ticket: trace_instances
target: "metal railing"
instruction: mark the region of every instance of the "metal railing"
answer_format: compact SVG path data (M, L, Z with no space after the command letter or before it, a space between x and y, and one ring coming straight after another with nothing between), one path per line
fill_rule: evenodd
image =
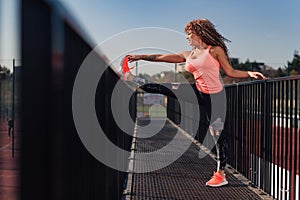
M277 199L299 199L299 145L300 140L299 131L300 120L299 116L300 106L300 76L289 77L270 79L266 81L256 81L227 85L225 86L227 99L227 112L224 131L226 131L228 147L228 163L251 181L253 185L263 190ZM180 110L178 101L172 98L168 98L168 117L176 123L181 123L182 128L189 132L194 131L193 127L199 123L196 139L202 142L206 134L206 127L205 123L197 122L192 119L193 112L192 105L186 102Z
M82 62L92 49L93 45L88 38L67 14L63 8L52 1L45 1L25 0L21 1L22 21L22 89L21 118L23 132L22 137L21 176L21 199L86 199L120 199L126 174L103 165L90 154L82 144L77 134L72 115L72 91L76 75ZM255 185L278 199L299 199L299 100L300 76L236 84L226 86L227 102L227 116L224 130L228 133L228 163L242 173ZM119 129L113 118L109 104L114 86L119 79L112 69L108 68L99 83L101 89L96 92L96 108L101 126L111 141L124 149L129 150L132 138ZM202 143L206 132L206 124L195 120L194 116L195 104L183 102L183 108L179 109L179 104L175 99L169 98L167 116L176 123L181 123L182 128L193 134L197 132L196 138ZM136 110L136 100L134 96L130 102L131 117L135 120ZM105 67L106 61L99 55L100 62L99 67ZM123 93L121 91L118 95L121 105ZM124 91L131 89L124 84Z
M20 162L21 168L21 199L81 199L121 199L126 173L112 169L103 164L92 156L83 145L77 133L72 114L72 91L76 76L83 61L95 46L67 13L61 5L54 1L22 0L21 4L22 44L22 114L22 153ZM95 108L99 123L106 135L115 145L130 152L132 137L121 130L114 120L110 106L112 93L115 85L119 80L118 76L109 66L100 79L95 96ZM121 91L116 94L116 104L122 105L124 93L133 91L127 85L121 83ZM131 118L135 120L136 110L136 100L133 94L129 105ZM99 68L105 68L107 64L103 54L98 56ZM124 113L119 113L121 119L126 117ZM135 127L131 127L132 133Z

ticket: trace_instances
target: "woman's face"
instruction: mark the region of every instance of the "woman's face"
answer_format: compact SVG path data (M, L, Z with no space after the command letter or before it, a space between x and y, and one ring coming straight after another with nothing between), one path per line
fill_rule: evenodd
M196 45L196 47L200 46L201 42L201 38L197 35L191 30L190 29L187 33L187 37L186 37L190 46L195 47Z

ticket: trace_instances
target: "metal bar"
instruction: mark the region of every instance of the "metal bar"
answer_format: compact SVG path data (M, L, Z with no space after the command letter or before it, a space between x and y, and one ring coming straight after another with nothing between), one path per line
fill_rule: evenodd
M248 99L247 92L247 86L244 86L243 89L243 105L242 103L243 109L243 141L243 170L243 174L246 174L248 170L247 169L247 147L248 149L247 142L247 110L247 97Z
M252 121L250 117L251 109L250 98L251 100L250 86L247 86L247 115L246 120L247 124L247 128L246 132L247 136L247 149L246 156L247 164L246 162L247 167L246 172L246 176L249 180L250 174L250 164L251 146L251 139L250 141L251 135L251 129L250 122Z
M260 174L260 186L263 190L265 187L265 181L266 172L265 168L266 164L266 130L265 125L266 121L265 114L266 109L265 111L266 92L265 94L266 87L266 83L262 83L264 84L261 84L261 94L260 98L261 102L260 107L260 115L261 129L260 127L261 132L260 137L261 141L260 150L260 155L261 159L260 166L261 171Z
M253 86L254 90L254 113L253 117L254 125L253 129L254 129L253 139L254 143L253 160L253 181L256 186L258 186L257 177L258 171L256 163L257 159L257 148L258 144L256 139L257 137L257 127L258 123L257 114L258 108L257 95L258 97L257 90L257 85L255 85Z
M294 145L295 148L294 153L294 160L295 160L294 164L295 172L295 176L300 176L300 157L299 159L300 153L300 137L299 132L300 117L299 119L300 112L299 107L300 109L300 81L298 80L296 80L295 91L295 130L294 134L295 138ZM300 199L300 187L296 188L295 186L296 189L295 194L295 198L293 199ZM298 194L296 197L296 190ZM299 179L297 180L299 181ZM299 182L297 183L299 184Z
M253 183L254 181L254 164L253 166L254 160L255 149L254 132L253 128L254 126L254 101L255 103L254 94L254 88L252 85L250 88L251 92L250 103L250 119L249 117L251 129L250 130L250 160L250 179Z
M232 152L234 156L234 162L233 162L236 169L238 167L237 160L237 154L236 154L238 147L237 149L238 133L238 111L239 113L238 104L239 99L238 97L239 91L238 84L233 91L234 92L236 92L232 94L233 99L234 99L233 103L234 111L234 128L233 139L234 137L233 146L233 152Z
M259 83L258 88L259 92L257 93L259 94L258 99L258 106L257 115L259 120L258 121L257 137L258 143L258 155L257 160L258 158L258 164L257 164L259 173L258 171L259 187L262 188L263 188L263 180L262 175L264 172L264 168L262 167L264 163L264 151L263 153L264 144L263 124L262 112L263 108L263 100L264 98L262 94L263 90L263 86L260 84Z
M242 92L241 91L241 87L237 87L238 94L237 95L238 98L237 101L237 133L236 148L242 150L241 137L241 131L242 116L241 116L242 114L241 109L242 111L241 104L241 96ZM239 165L239 162L242 161L241 156L241 151L236 151L237 155L236 160L236 165L238 170L240 171L241 169L241 165Z
M292 179L293 184L292 188L294 188L294 192L292 194L291 199L295 199L300 197L298 196L297 198L296 196L296 192L298 189L298 193L299 195L300 187L296 189L296 181L297 171L299 177L299 147L297 143L299 140L300 139L299 134L299 129L298 125L299 121L298 122L299 108L298 104L299 102L299 96L298 89L299 91L299 86L298 84L300 83L299 80L295 80L295 98L294 98L295 100L294 105L295 103L294 112L294 125L293 139L294 137L293 145L294 149L293 154L294 155L292 159L294 160L293 166L294 170L294 173Z
M278 111L277 115L278 121L278 125L277 129L278 137L277 145L278 149L277 153L278 161L277 166L278 164L277 176L278 180L277 189L277 198L280 198L281 194L281 190L282 184L279 180L282 180L281 168L282 164L282 148L281 144L282 138L282 119L281 115L282 109L282 93L281 88L282 82L277 82L278 84Z
M272 133L273 137L272 144L272 172L273 170L272 177L273 181L272 182L273 188L272 186L272 191L271 195L275 196L276 184L276 173L275 169L277 169L276 165L278 161L278 157L276 155L278 146L277 148L277 146L276 141L278 140L277 133L276 125L277 125L276 111L278 110L276 109L277 103L277 94L276 85L278 85L274 82L273 84L272 82L272 94L273 92L272 99L272 109L273 107L272 114Z
M281 180L281 187L280 185L281 193L280 198L285 198L281 196L284 196L284 180L283 182L284 176L284 152L285 154L284 147L284 130L285 132L284 125L284 115L285 103L284 105L285 99L285 93L284 86L285 82L282 82L281 87L281 121L281 138L280 145L281 149L280 153L281 159L280 165L281 169L281 176L280 174Z
M294 129L293 122L293 111L294 107L293 105L294 87L294 80L291 80L289 89L290 90L289 107L289 129L288 129L289 131L288 136L289 134L288 141L288 149L287 147L288 153L288 166L290 167L286 168L289 170L289 184L288 182L289 189L288 198L290 199L295 188L293 186L292 188L293 180L293 176L294 172L292 164L293 162L292 155L293 157L293 133Z
M284 178L285 176L284 183L284 199L288 198L287 197L288 191L288 181L287 183L288 175L287 171L288 169L288 150L287 152L288 146L288 141L289 133L288 135L289 129L289 123L288 125L289 117L289 92L290 94L289 87L289 83L291 83L287 80L286 82L285 80L285 91L286 93L285 98L286 96L285 103L285 126L284 143Z
M241 170L240 170L244 175L245 173L245 131L246 133L245 128L245 86L243 86L239 88L241 88L240 109L241 107L240 112L241 121L240 124L240 145L241 149L240 153L241 163Z
M267 82L263 85L265 85L264 94L264 113L263 111L264 119L264 126L265 142L264 140L265 146L264 152L265 154L265 163L264 170L265 168L264 185L265 185L264 190L265 191L269 193L270 193L271 189L270 188L270 164L272 161L271 153L272 151L272 136L270 114L271 116L271 103L272 105L271 98L272 94L271 85L273 83L267 83Z
M13 59L13 75L12 92L12 117L11 121L12 119L12 125L11 123L12 127L11 127L12 129L11 135L12 143L12 157L14 158L15 142L15 75L16 77L15 70L15 59Z

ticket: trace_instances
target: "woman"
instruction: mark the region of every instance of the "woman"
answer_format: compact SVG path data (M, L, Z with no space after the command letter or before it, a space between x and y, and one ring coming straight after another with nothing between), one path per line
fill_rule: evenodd
M192 51L185 51L175 54L162 54L140 55L128 55L128 61L132 62L140 60L144 60L154 62L158 62L179 63L186 62L186 70L193 74L199 102L207 108L207 118L211 121L209 128L214 137L216 142L217 161L217 169L212 178L205 184L208 186L217 187L228 184L224 172L226 164L226 138L225 134L221 134L223 127L224 117L217 115L212 116L212 98L216 99L223 90L223 86L220 80L220 66L229 77L240 78L267 79L264 75L259 72L245 71L237 70L232 67L229 62L228 50L225 44L228 40L218 33L213 24L208 19L197 19L189 22L185 27L185 31L190 46L192 46ZM142 89L148 92L156 92L172 96L172 92L159 84L149 83L141 86ZM224 110L222 109L213 109L216 110Z

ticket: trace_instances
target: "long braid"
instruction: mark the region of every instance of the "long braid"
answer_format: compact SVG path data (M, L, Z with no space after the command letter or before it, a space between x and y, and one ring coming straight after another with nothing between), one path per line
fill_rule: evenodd
M190 22L186 25L185 30L186 33L190 30L194 31L196 35L200 36L203 42L204 42L209 45L216 46L220 46L224 51L226 55L228 60L229 60L229 56L228 49L225 43L225 42L229 42L231 41L221 35L215 28L215 27L209 20L205 19L197 19L199 20L194 20Z

